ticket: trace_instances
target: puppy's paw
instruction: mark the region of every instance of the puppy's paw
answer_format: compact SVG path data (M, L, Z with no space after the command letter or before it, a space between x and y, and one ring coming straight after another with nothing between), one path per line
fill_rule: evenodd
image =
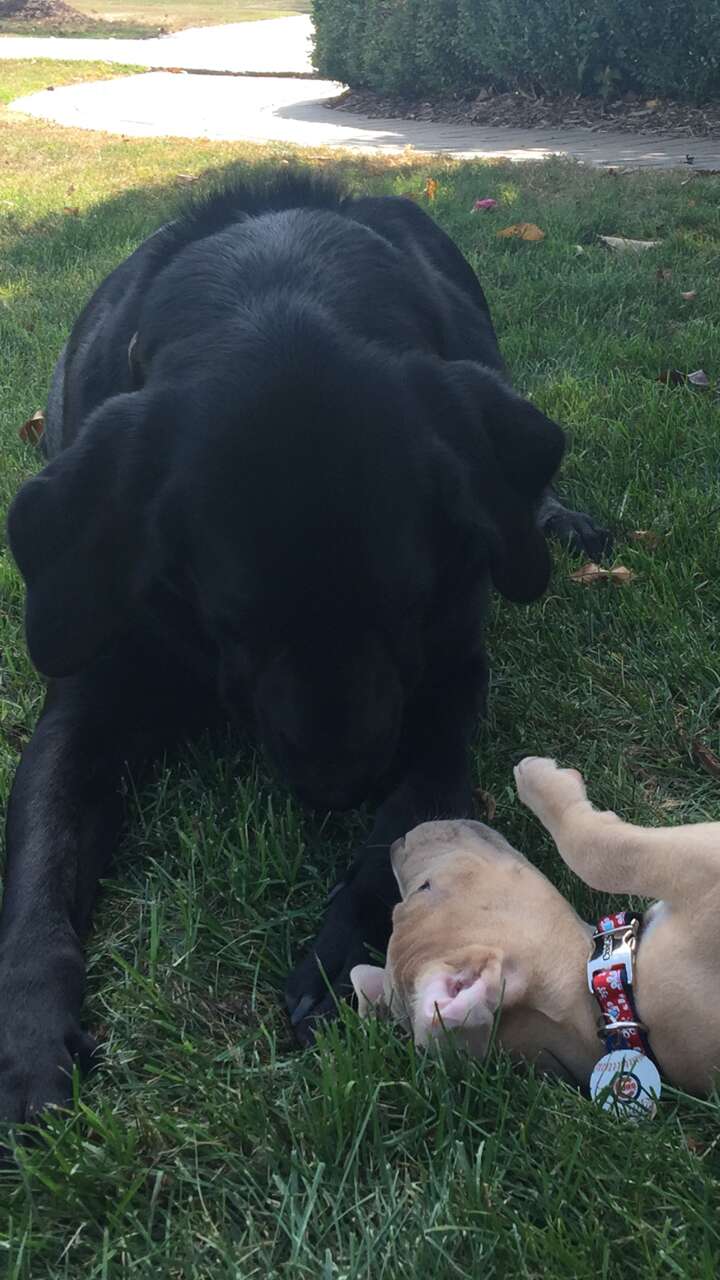
M538 818L546 828L551 829L560 822L566 809L571 805L586 800L586 791L582 776L577 770L560 768L552 758L527 757L514 768L518 797Z

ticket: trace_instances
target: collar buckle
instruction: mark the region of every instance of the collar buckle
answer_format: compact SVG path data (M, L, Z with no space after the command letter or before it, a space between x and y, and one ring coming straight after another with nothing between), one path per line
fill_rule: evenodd
M593 980L596 974L619 965L624 965L627 984L632 986L634 961L637 948L637 943L640 921L636 918L629 923L606 930L597 931L593 935L593 951L587 962L587 979L589 992L594 995Z

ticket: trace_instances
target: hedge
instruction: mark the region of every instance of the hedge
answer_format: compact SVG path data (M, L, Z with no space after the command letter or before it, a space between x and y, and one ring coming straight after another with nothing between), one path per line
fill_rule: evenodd
M315 27L315 66L322 75L360 87L401 94L474 93L486 86L554 94L568 93L613 96L626 91L698 101L720 96L720 0L600 0L582 5L570 0L313 0Z

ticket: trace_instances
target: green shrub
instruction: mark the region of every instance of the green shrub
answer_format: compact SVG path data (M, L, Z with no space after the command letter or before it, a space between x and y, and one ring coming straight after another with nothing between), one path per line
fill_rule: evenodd
M316 64L320 73L360 86L398 93L476 92L483 86L554 93L583 93L607 96L630 90L646 95L705 100L720 93L720 0L603 0L578 4L571 0L314 0L316 35Z

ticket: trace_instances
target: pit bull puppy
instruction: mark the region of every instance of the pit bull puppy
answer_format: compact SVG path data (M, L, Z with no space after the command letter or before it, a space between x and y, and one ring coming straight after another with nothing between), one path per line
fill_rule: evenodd
M422 823L392 847L392 862L403 900L395 909L386 969L360 965L351 974L363 1017L373 1008L405 1024L421 1046L450 1031L476 1057L486 1054L498 1008L497 1038L513 1057L534 1063L539 1069L585 1086L604 1048L597 1036L601 1010L588 986L587 965L594 933L550 882L497 832L472 820ZM695 1094L709 1091L720 1063L720 822L661 829L632 826L611 812L596 811L587 798L582 775L549 759L528 757L515 770L518 795L550 833L565 863L589 886L606 894L662 897L645 915L635 954L632 990L638 1018L647 1029L648 1043L665 1080Z

